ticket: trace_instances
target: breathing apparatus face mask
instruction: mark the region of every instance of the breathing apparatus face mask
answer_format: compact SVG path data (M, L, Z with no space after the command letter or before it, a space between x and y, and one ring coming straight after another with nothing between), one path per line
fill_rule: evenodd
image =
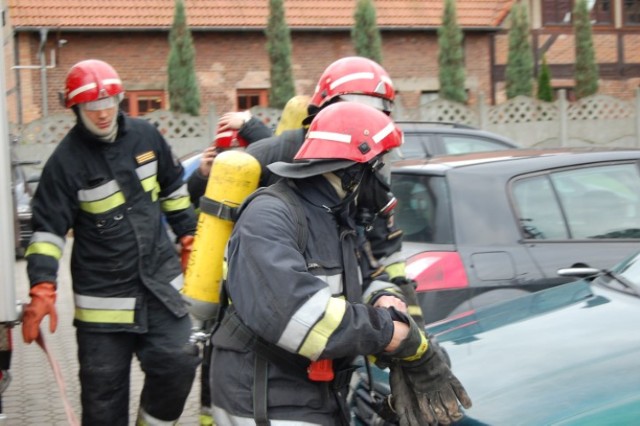
M365 169L358 191L356 220L358 224L367 227L371 226L378 216L386 217L391 213L397 203L396 199L390 191L390 167L384 156L377 159Z

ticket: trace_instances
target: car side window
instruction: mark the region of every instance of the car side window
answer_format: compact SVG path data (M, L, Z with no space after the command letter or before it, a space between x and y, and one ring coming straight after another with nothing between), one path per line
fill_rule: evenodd
M582 167L519 179L511 187L519 218L524 239L605 239L640 238L640 174L635 164L622 164Z
M394 215L397 225L404 232L403 241L449 244L453 243L453 232L451 219L449 195L444 178L413 175L394 174L391 181L392 191L398 201Z
M562 214L551 184L547 176L537 176L530 178L522 179L515 182L513 186L513 194L519 214L519 219L522 232L525 239L565 239L569 237Z
M640 174L636 164L617 164L583 168L558 172L551 174L551 179L557 191L566 215L568 226L573 239L640 238Z
M441 135L444 148L447 154L455 154L490 151L505 149L505 146L494 141L476 137L472 137L460 135Z
M426 148L430 143L429 141L431 136L427 134L423 134L406 132L404 135L404 143L398 150L402 159L426 158L428 152L433 153Z

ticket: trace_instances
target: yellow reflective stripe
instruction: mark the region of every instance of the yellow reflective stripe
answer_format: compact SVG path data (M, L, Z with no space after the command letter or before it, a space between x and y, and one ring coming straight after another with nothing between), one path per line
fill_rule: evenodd
M157 160L152 162L144 165L137 168L136 172L139 178L144 191L150 193L152 201L154 202L158 199L158 195L160 191L160 187L157 181Z
M161 210L164 212L168 212L180 210L183 210L189 207L191 204L189 197L185 196L186 197L182 197L174 199L166 199L161 202Z
M104 199L96 201L80 201L80 209L86 212L94 214L98 214L106 212L111 210L125 203L125 198L121 191L114 194Z
M368 285L367 290L363 293L362 297L365 303L369 303L372 298L378 293L382 291L402 294L398 287L393 284L386 281L374 280Z
M418 347L415 354L411 356L403 358L404 361L415 361L419 359L423 356L427 349L428 349L429 343L424 333L420 333L421 338L421 342Z
M319 357L325 348L330 337L339 326L345 315L347 304L344 300L337 298L330 298L322 319L312 327L309 334L306 338L298 353L303 356L315 360Z
M135 312L132 310L100 310L76 308L75 311L75 319L85 322L96 323L111 323L130 324L134 323Z
M141 183L143 188L145 192L149 192L151 191L158 186L156 177L155 175L141 180Z
M277 343L277 345L295 353L302 344L309 333L314 324L321 320L332 296L331 290L328 286L322 288L306 300L298 309L288 322Z
M397 262L386 266L385 270L389 276L390 280L391 279L398 277L403 277L406 275L405 272L405 262Z
M407 308L408 314L413 317L416 316L422 316L422 311L420 306L416 305L408 305Z
M38 254L52 257L58 260L62 257L62 251L58 245L48 242L42 241L40 242L33 242L29 245L25 254L25 257L29 256L33 254Z

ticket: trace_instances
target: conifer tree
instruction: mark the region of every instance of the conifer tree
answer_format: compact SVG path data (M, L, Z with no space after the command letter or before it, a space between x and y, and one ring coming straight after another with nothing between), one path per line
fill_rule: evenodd
M183 0L176 0L173 24L169 34L170 50L168 60L168 87L170 107L171 111L176 112L186 113L196 116L200 114L200 96L195 67L195 52L191 32L187 24L184 4Z
M575 39L575 92L577 100L595 94L598 90L598 83L599 75L598 66L596 62L592 36L592 28L589 15L587 0L577 0L573 12Z
M511 25L508 36L509 46L505 75L506 81L506 90L507 98L511 99L517 96L531 96L533 87L533 70L534 66L533 55L529 39L529 22L526 7L523 3L518 2L513 5L510 13L511 19Z
M538 77L537 92L537 99L549 102L553 101L553 90L551 84L551 76L549 67L546 60L546 56L543 56L543 58L540 70Z
M377 26L376 10L372 0L358 0L354 14L354 25L351 32L352 41L357 55L368 58L380 64L382 61L382 44L380 32Z
M266 32L267 42L267 49L270 61L270 79L269 106L273 108L283 109L289 99L295 96L295 89L291 66L291 50L292 52L290 31L286 21L283 0L269 0L269 6L270 10Z
M457 15L456 11L455 0L445 0L443 15L442 24L438 29L438 36L439 52L438 56L439 70L439 82L440 86L439 95L441 98L463 103L466 102L465 77L463 45L462 47L463 36L462 31L457 22Z

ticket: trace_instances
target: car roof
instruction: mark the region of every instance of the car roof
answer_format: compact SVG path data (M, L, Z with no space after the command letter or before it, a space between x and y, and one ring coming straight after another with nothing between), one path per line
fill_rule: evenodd
M449 122L410 121L404 121L400 120L395 123L406 133L439 133L450 134L471 135L482 136L502 142L515 148L519 146L511 139L499 134L459 123Z
M515 171L523 171L554 168L580 164L619 160L635 160L640 159L640 149L622 148L597 148L568 147L564 148L516 149L441 156L424 159L402 160L393 163L391 169L395 172L443 174L453 170L462 170L480 173L484 172L509 174Z

